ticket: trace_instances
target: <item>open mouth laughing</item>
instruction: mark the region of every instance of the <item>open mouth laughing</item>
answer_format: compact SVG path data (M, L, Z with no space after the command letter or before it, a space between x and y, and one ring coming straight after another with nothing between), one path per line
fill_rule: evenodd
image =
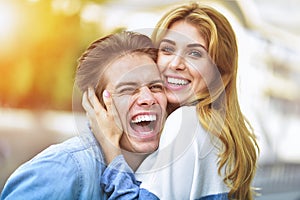
M144 137L150 137L157 134L158 132L157 128L158 122L156 114L152 114L146 113L148 114L140 114L136 115L131 119L130 124L131 127L134 131L136 135Z

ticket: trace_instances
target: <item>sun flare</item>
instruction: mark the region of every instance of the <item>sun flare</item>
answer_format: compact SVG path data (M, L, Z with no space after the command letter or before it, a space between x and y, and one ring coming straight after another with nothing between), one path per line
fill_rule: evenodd
M18 20L18 11L16 7L14 7L14 5L4 2L0 2L0 38L1 40L6 39L12 35L13 35L16 30L17 32Z

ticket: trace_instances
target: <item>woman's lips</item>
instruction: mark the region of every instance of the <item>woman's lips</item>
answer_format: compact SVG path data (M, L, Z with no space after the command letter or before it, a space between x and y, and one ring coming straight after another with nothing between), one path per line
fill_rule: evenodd
M168 88L172 90L180 90L187 87L190 82L189 80L182 78L176 77L166 76L166 84L167 88Z

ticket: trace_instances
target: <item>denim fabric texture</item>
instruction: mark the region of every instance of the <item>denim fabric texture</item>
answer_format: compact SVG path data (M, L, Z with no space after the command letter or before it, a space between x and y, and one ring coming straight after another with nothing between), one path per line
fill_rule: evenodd
M147 199L158 199L146 190L139 190L139 182L135 181L134 175L122 156L118 156L107 168L105 162L101 149L93 135L89 130L60 144L52 145L29 161L20 166L8 179L3 189L0 199L13 200L22 200L26 199L35 200L55 199L64 200L88 200L123 199L138 198L147 197ZM111 187L108 194L104 191L105 187L104 183L108 184L107 188ZM110 176L103 176L104 173L113 175L115 179L110 179ZM115 169L121 165L121 172ZM124 182L128 176L128 181Z

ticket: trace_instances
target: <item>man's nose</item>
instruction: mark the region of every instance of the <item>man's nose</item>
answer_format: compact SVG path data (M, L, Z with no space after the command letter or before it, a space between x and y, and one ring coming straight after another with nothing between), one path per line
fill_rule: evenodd
M156 99L155 99L153 94L150 89L146 86L145 86L141 88L140 87L139 95L137 101L139 105L144 105L148 106L152 105L156 103Z

